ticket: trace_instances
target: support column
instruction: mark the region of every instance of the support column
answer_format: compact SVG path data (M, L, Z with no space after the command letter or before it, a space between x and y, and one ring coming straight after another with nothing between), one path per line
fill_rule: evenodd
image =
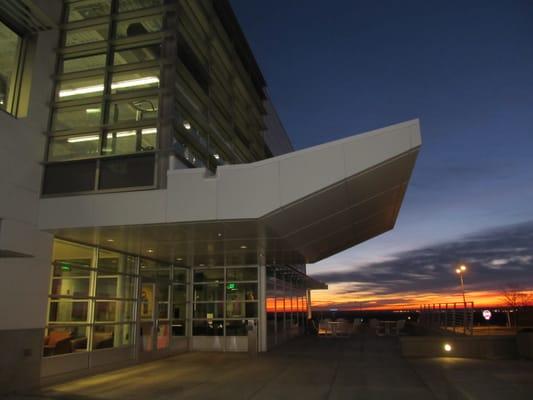
M266 299L266 285L267 279L265 262L263 256L258 257L259 263L258 270L259 274L258 287L259 310L258 323L259 347L258 351L263 352L267 352L267 315L266 306L267 308Z

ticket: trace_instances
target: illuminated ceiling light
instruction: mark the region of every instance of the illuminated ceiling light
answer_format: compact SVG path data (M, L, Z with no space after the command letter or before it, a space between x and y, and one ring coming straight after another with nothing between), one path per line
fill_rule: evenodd
M148 253L152 253L155 251L152 249L148 249L147 251Z
M159 78L154 76L150 76L152 77L145 77L136 79L128 80L117 82L111 84L111 89L118 89L127 88L145 85L157 83L159 83Z
M180 258L176 258L177 261L181 261L184 259Z
M149 134L156 134L157 132L157 128L144 128L146 129L142 129L141 132L142 135Z
M451 352L452 350L452 346L450 344L446 343L443 347L446 352Z
M95 85L91 86L81 87L73 89L60 90L59 93L59 97L68 97L78 95L89 94L94 93L103 92L104 88L104 87L103 83L99 85Z
M87 108L86 111L87 114L94 114L102 112L100 108Z
M116 137L125 137L134 136L136 135L136 131L121 131L116 133Z
M114 239L110 238L109 237L106 241L110 243L114 242Z
M202 263L198 265L201 267L204 267L206 265Z
M159 83L159 78L154 76L146 77L135 79L128 80L117 82L111 84L111 89L117 89L128 88L152 84ZM98 84L100 85L95 85L83 87L73 89L59 90L59 97L68 97L78 95L89 94L94 93L103 92L104 88L104 84Z
M191 129L191 125L189 121L185 120L183 122L183 126L186 130L190 130Z
M247 249L247 246L245 245L241 245L240 248L243 249Z
M219 237L223 236L221 235L223 234L219 232L217 235Z
M67 141L69 143L75 143L89 141L99 140L99 136L97 135L93 135L89 136L85 136L68 138Z
M213 154L213 157L218 160L220 159L220 155L218 154Z

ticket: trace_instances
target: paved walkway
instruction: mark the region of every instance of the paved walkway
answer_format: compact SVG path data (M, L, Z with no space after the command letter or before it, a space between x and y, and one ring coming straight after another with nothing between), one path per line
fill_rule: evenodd
M269 353L250 359L246 354L218 353L189 353L108 373L81 379L50 387L30 399L114 400L227 399L289 399L293 400L334 399L383 399L388 400L415 399L506 399L533 399L533 363L525 361L490 361L455 359L448 358L408 360L401 357L397 341L393 338L361 337L352 339L307 337L294 340ZM31 397L12 397L9 399L26 399Z

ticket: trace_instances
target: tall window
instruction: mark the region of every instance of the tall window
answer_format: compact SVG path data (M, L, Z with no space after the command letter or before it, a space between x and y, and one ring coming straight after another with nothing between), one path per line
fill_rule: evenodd
M22 43L21 37L8 27L4 23L0 22L0 105L0 109L12 114L15 113L18 74L19 74Z

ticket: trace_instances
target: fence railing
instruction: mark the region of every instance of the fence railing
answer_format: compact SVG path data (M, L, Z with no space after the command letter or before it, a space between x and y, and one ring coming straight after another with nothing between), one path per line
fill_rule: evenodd
M434 330L440 329L460 334L469 335L473 335L473 326L474 304L473 302L459 303L441 303L422 305L420 308L419 324L427 328Z

